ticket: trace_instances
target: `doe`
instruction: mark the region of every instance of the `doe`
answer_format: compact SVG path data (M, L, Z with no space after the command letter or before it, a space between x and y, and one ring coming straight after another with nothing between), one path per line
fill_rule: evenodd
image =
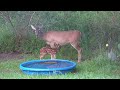
M48 32L43 31L41 26L36 27L35 28L32 24L31 27L33 30L36 36L36 37L40 38L45 41L46 41L47 44L50 45L51 48L55 48L54 43L55 45L55 43L60 45L61 46L68 44L72 44L70 45L75 48L77 50L78 54L78 62L82 61L81 60L81 49L79 43L80 38L81 36L81 32L77 30L62 31L46 31Z

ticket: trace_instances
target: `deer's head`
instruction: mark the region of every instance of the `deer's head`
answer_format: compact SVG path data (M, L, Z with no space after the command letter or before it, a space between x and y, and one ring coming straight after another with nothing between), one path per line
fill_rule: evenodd
M43 26L40 26L34 27L32 24L31 27L32 28L34 33L35 33L36 37L42 37L43 35Z

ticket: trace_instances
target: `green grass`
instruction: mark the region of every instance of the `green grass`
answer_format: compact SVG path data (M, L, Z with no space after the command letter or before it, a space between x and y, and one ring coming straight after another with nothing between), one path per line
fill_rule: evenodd
M8 60L0 61L0 78L3 79L120 79L120 63L119 61L113 62L115 61L110 61L106 59L102 56L101 55L91 60L87 60L82 62L78 64L77 64L75 72L64 74L66 75L53 75L49 76L43 75L27 75L21 72L21 70L19 68L20 63L33 59L39 59L33 55L24 55L25 57L25 59L14 59L10 60L10 59Z
M25 55L25 59L13 59L5 60L4 62L0 60L0 78L16 78L20 79L22 78L26 78L30 79L30 78L51 79L60 79L58 78L67 79L77 79L100 78L120 78L120 62L113 62L108 60L104 57L98 54L101 52L103 52L106 50L102 51L102 48L106 49L105 44L112 38L114 42L113 44L113 48L116 48L117 45L120 41L119 31L120 21L120 12L116 12L110 11L111 12L97 11L80 11L72 12L70 11L66 12L62 11L58 11L54 12L50 11L42 12L43 11L35 13L32 20L33 24L37 24L37 23L39 19L39 23L43 24L45 31L53 30L62 31L73 30L73 29L81 31L82 35L80 43L80 45L82 49L82 56L84 61L77 65L76 69L76 73L69 73L65 75L45 76L32 76L26 75L21 72L19 68L19 64L25 61L32 59L37 59L39 58L38 54L37 56L31 55ZM36 54L39 53L39 49L45 46L45 41L37 39L31 29L31 27L25 28L27 29L22 29L23 27L27 25L28 21L26 17L27 16L29 16L29 13L22 12L18 11L19 12L9 12L10 17L13 24L16 29L16 31L12 28L10 23L0 17L0 53L10 53L15 51L19 51L22 53L27 53L32 52L32 54ZM69 59L75 61L76 63L77 59L77 53L75 49L69 45L65 46L63 46L60 50L57 55L57 58ZM49 56L45 58L50 58L50 56ZM89 60L85 60L87 59L91 59ZM95 56L98 55L100 56Z

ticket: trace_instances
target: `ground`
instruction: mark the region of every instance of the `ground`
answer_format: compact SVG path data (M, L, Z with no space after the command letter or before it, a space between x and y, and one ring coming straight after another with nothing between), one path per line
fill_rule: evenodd
M23 59L25 57L21 56L21 54L17 52L13 52L11 53L0 53L0 61L3 60L7 60L12 59L10 60L14 59L12 60L17 59Z

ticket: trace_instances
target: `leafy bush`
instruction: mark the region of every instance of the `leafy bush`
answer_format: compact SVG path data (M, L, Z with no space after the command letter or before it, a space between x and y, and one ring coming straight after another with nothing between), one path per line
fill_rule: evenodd
M111 44L111 45L114 49L116 46L120 41L120 35L119 37L120 32L119 28L120 24L120 12L116 11L35 11L8 11L1 11L0 14L0 31L3 33L0 33L0 52L8 52L17 50L21 50L23 52L28 52L26 51L35 52L40 50L37 50L45 45L45 42L41 40L35 38L35 37L32 33L32 31L30 27L30 24L37 25L41 24L44 26L44 30L46 31L55 30L57 31L62 30L60 31L69 30L78 30L82 32L82 35L80 43L81 46L83 51L82 52L85 58L89 58L92 56L93 58L93 53L97 50L98 52L102 52L102 49L105 49L105 44L107 43ZM63 48L60 52L66 55L70 55L73 53L69 54L67 52L72 50L75 54L77 52L69 46L63 46Z

